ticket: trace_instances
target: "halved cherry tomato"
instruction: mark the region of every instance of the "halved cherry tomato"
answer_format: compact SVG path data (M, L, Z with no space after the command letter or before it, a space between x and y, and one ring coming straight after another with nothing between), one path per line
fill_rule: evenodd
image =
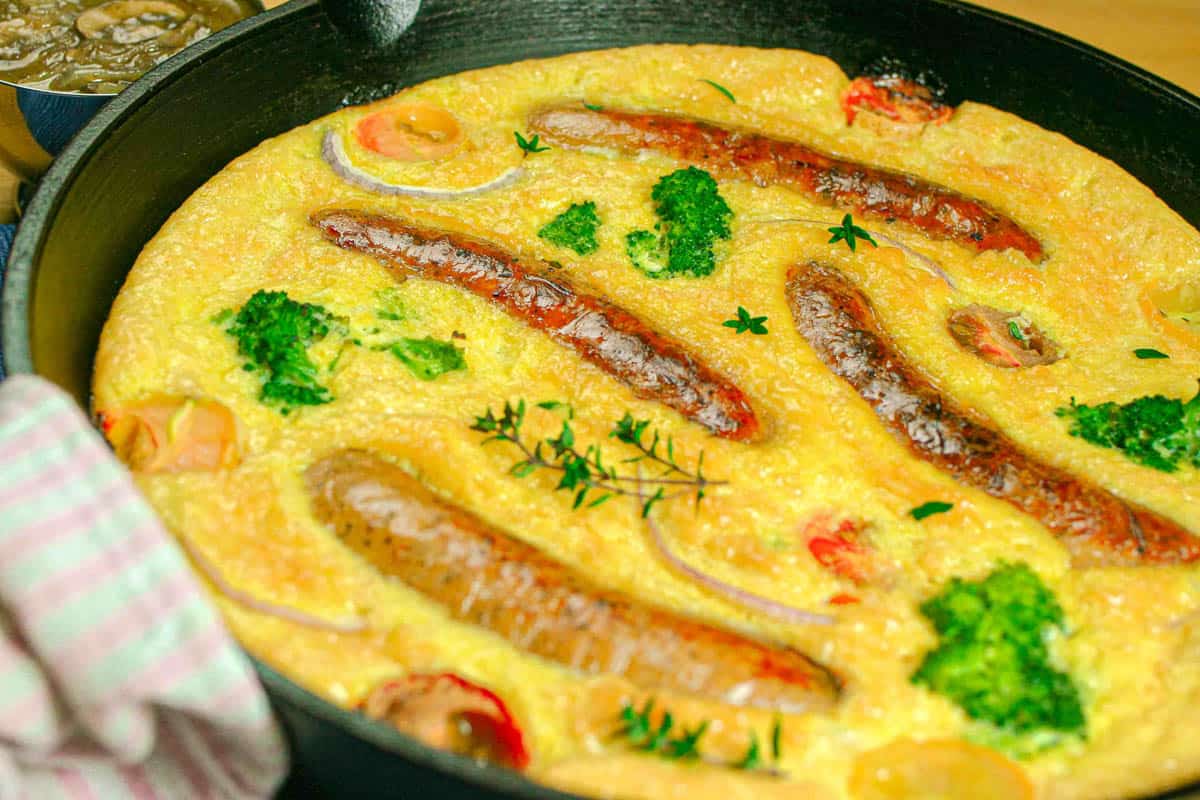
M99 415L101 428L119 458L135 471L148 472L210 471L236 465L239 460L236 419L228 408L215 400L159 395L126 407L101 411Z
M849 579L858 586L867 582L870 569L870 550L862 535L863 525L861 521L850 519L842 520L833 530L829 530L829 521L823 517L818 517L808 523L806 527L808 549L818 563L838 576Z
M972 304L952 311L947 320L947 328L953 338L966 350L995 366L1005 368L1020 368L1054 363L1061 358L1057 344L1033 324L1025 320L1019 313L1006 311L981 304Z
M1024 771L1014 762L994 750L958 740L915 741L910 739L899 739L885 746L863 753L856 759L849 782L850 795L857 800L1031 800L1034 790Z
M355 137L363 147L390 158L409 162L440 160L448 157L458 150L464 140L463 131L458 121L449 111L429 104L398 104L369 115L359 121L355 128Z
M858 113L863 110L876 113L896 122L914 124L930 123L943 124L953 113L953 108L937 101L929 89L917 82L894 76L881 77L860 77L853 80L841 96L841 104L848 123L852 125Z
M360 706L369 717L388 721L398 729L433 747L521 770L529 764L530 757L522 732L502 700L491 691L453 674L412 674L402 679L385 683L375 689Z

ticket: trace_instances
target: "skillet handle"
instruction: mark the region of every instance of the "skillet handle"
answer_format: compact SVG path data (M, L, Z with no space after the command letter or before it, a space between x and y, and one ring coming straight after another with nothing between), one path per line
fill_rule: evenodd
M421 0L320 0L324 11L338 29L354 44L362 44L371 47L385 47L395 43L411 24L417 15Z

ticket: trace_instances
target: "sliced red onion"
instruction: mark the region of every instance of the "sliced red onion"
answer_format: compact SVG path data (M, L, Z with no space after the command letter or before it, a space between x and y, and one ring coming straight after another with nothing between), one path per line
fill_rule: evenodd
M762 596L728 583L689 564L669 549L658 527L650 517L646 517L647 525L656 549L662 557L678 570L712 591L725 597L743 606L754 609L780 621L796 624L831 625L837 621L834 617L791 606Z
M644 518L653 544L659 555L676 569L711 591L745 607L751 608L783 622L795 624L832 625L837 621L834 617L798 608L770 599L728 583L689 564L669 548L660 530L650 514ZM641 502L645 502L640 466L638 472L638 495Z
M322 157L337 175L347 182L368 190L382 194L433 200L448 200L472 196L508 187L525 175L522 167L513 167L498 177L486 183L460 189L440 188L389 183L372 176L353 165L348 158L341 137L331 129L324 134L321 151Z
M911 248L900 241L888 235L880 233L876 230L867 231L874 237L890 245L899 249L922 264L926 271L942 280L952 289L958 289L951 278L935 260ZM816 226L827 228L836 226L838 222L827 222L818 220L802 218L783 218L775 219L752 220L753 222L765 224L793 223Z
M194 563L210 582L227 598L254 611L289 621L306 627L339 633L351 634L360 633L368 629L366 621L358 618L338 621L326 620L291 607L277 604L259 599L229 583L212 562L193 545L185 540L179 539L182 545Z

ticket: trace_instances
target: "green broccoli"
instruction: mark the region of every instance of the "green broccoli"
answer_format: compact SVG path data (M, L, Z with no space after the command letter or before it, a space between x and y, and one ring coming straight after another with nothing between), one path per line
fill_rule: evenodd
M645 230L632 231L626 235L626 251L632 263L640 270L652 277L661 277L667 266L662 248L662 242L656 234Z
M922 604L919 611L931 621L940 638L939 646L928 653L910 680L948 697L973 718L1019 734L1048 730L1070 733L1083 731L1085 720L1078 690L1069 676L1051 667L1045 636L1049 629L1063 627L1063 612L1052 593L1026 564L1002 564L983 580L971 582L956 578L940 593Z
M258 290L237 312L226 332L237 340L238 353L248 359L244 367L248 371L262 371L264 375L260 398L261 402L279 405L281 412L287 415L295 406L324 404L333 401L332 394L317 381L318 367L308 358L307 347L328 335L333 317L321 306L293 301L283 291L269 292Z
M661 235L640 229L626 236L627 252L635 266L654 278L683 274L701 277L712 273L715 268L714 244L719 240L728 240L731 235L729 224L733 212L720 194L716 183L710 174L695 167L689 167L661 177L651 193L660 222L655 226Z
M466 363L462 351L452 343L440 341L430 337L422 339L404 338L390 345L389 349L409 370L413 375L422 380L431 381L447 372L466 369Z
M1078 405L1072 397L1071 406L1058 409L1056 415L1070 419L1069 433L1097 445L1119 450L1133 461L1166 472L1174 472L1182 465L1200 466L1200 391L1187 402L1158 395L1141 397L1124 404L1108 402L1094 406Z
M376 318L387 321L403 321L408 317L402 301L398 287L390 286L376 292L375 297L379 303L376 313Z
M538 236L556 245L572 250L582 257L598 251L599 245L596 239L596 232L600 225L594 202L588 201L580 204L572 204L569 208L547 224L538 232Z

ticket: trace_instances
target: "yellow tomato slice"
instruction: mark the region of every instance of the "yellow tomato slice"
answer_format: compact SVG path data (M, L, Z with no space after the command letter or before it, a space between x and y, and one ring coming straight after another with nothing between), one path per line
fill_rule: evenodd
M957 740L916 741L901 739L862 754L856 760L850 780L850 794L856 800L1032 800L1033 788L1023 770L1012 761L994 750Z
M360 120L355 129L355 137L363 147L385 156L402 161L427 161L444 159L456 152L463 142L463 131L456 118L444 109L426 104L398 104L371 114Z

